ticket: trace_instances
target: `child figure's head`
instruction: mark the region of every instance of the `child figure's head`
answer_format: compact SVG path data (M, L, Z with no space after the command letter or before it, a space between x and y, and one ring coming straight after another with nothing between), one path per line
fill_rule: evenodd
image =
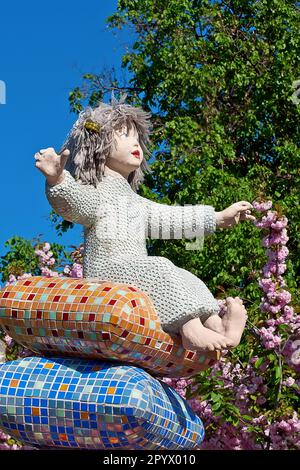
M69 149L70 153L66 168L76 179L85 184L92 184L96 187L98 182L102 180L106 166L126 177L135 192L144 179L144 173L151 172L144 155L152 155L148 149L150 142L151 125L150 120L151 114L141 109L124 103L127 95L123 95L118 102L112 92L111 104L101 103L94 109L89 107L82 111L60 150ZM139 159L134 154L135 150L139 152Z

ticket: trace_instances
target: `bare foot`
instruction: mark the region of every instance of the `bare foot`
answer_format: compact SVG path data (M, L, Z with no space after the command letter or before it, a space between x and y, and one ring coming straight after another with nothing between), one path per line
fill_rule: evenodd
M191 320L186 323L181 327L180 331L182 338L182 344L185 349L192 350L212 351L216 350L227 349L232 345L232 341L226 337L203 326L198 316L197 318Z
M245 308L241 299L237 297L233 298L229 296L226 300L227 304L227 313L223 316L222 321L224 328L224 335L232 342L231 347L236 347L240 342L242 334L244 330L247 318L247 312Z
M222 320L222 318L218 315L212 315L204 322L203 323L204 327L214 331L222 335L226 334L225 333L224 326Z

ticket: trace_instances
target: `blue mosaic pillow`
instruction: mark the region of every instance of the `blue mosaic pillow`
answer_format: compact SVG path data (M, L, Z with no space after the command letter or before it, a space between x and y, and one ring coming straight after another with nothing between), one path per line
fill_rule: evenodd
M0 366L0 428L23 443L45 448L53 447L91 449L173 449L197 449L204 438L204 430L202 422L193 412L184 399L179 396L172 388L154 378L142 369L122 364L102 363L98 361L73 358L54 358L29 357L5 363Z

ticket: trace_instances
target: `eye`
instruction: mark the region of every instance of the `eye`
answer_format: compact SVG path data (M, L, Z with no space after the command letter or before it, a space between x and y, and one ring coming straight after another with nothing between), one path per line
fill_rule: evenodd
M126 126L123 126L122 128L118 130L118 133L120 137L124 136L124 134L127 138L129 134L129 132Z

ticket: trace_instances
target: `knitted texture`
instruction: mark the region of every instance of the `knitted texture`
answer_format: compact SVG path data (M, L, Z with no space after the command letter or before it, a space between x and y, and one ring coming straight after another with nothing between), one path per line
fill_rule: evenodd
M83 278L94 278L133 285L150 296L163 329L169 332L178 332L180 327L190 319L197 317L204 321L210 316L219 312L218 304L204 283L190 272L178 267L165 257L148 256L146 245L146 238L175 239L184 239L201 238L216 231L216 220L214 208L206 205L174 206L153 202L135 193L126 179L122 175L118 176L106 175L96 188L91 185L85 185L75 180L68 171L64 169L64 181L52 187L46 181L46 196L53 209L65 219L84 226L84 251Z

